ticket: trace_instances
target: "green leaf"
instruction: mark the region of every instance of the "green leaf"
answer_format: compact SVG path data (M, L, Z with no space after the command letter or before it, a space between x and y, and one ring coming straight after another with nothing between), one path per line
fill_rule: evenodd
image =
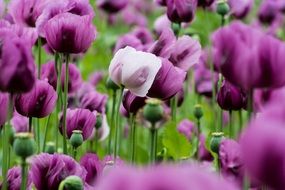
M169 156L171 156L176 160L187 157L190 157L192 151L192 146L186 137L178 132L176 128L176 126L173 122L166 125L163 135L163 139L162 142L163 144L167 149Z

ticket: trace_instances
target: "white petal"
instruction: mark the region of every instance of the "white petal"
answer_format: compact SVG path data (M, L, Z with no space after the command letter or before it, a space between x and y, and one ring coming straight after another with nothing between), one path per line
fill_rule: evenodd
M122 73L119 73L122 71L117 70L121 68L124 63L123 62L123 58L127 56L128 54L137 51L133 48L128 46L124 48L117 51L114 56L109 66L109 75L113 82L114 82L118 85L121 85L122 78L121 80Z
M138 96L143 97L148 93L148 91L153 83L154 80L156 75L161 67L162 63L161 64L161 59L150 53L149 53L138 51L131 53L124 57L124 63L122 69L122 84L133 93ZM127 82L129 78L133 76L134 73L142 68L146 68L145 67L149 68L148 71L149 72L145 82L141 85L140 86L128 88L128 86Z

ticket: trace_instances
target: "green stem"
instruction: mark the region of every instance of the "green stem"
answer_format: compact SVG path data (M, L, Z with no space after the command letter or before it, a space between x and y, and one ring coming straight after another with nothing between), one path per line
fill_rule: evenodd
M73 148L73 157L75 161L76 159L77 153L77 149L75 148Z
M2 173L3 181L2 190L6 190L8 189L7 178L7 172L9 168L10 156L9 157L10 148L10 144L6 142L9 142L9 128L11 128L10 121L12 117L13 111L13 94L10 94L9 101L8 112L8 116L7 120L8 120L7 124L3 126L3 135L2 140L3 138L2 147L3 145L2 166Z
M172 121L174 121L176 123L177 120L176 117L177 108L178 98L176 94L171 100L171 109Z
M44 152L45 151L46 143L47 136L48 132L49 124L51 116L51 113L48 117L45 127L45 131L44 135L43 146L42 151Z
M233 124L232 120L233 120L232 110L229 110L229 137L232 138L233 138Z
M114 162L116 162L116 160L118 152L118 146L119 130L119 111L122 100L124 88L121 88L121 90L118 103L117 106L116 112L115 125L115 134L114 149Z
M223 132L223 111L220 107L220 127L219 131L222 132ZM222 85L223 79L223 78L222 74L219 74L218 89L220 89Z
M200 141L199 140L201 132L201 122L199 118L197 121L197 144L196 155L196 159L199 160L199 143Z
M3 162L2 168L3 184L3 190L7 190L7 179L6 177L8 168L7 165L8 160L7 159L8 145L7 141L8 139L7 128L6 130L7 126L5 125L4 124L2 131L3 131L2 136L3 134L2 141L3 139L2 143L3 149L2 160L3 158L2 162Z
M248 190L250 185L249 182L248 176L246 175L244 175L243 182L243 190Z
M132 116L131 131L131 162L133 165L135 161L136 145L136 116L134 115Z
M58 60L61 60L59 59L59 55L57 52L55 55L55 65L57 76L57 84L56 91L58 96L56 108L56 112L55 113L56 117L55 122L56 120L55 128L53 129L55 129L54 133L56 142L56 151L58 148L58 134L59 120L58 116L61 108L61 91L61 77L62 67L62 63L59 63L58 65Z
M109 155L111 154L112 138L113 137L114 121L115 117L114 119L115 114L116 102L117 95L117 91L113 90L113 100L112 104L111 117L110 128L110 132L108 142L108 151Z
M150 155L150 163L154 164L155 163L157 148L157 129L155 128L155 124L152 124L152 128L151 126L150 131L151 144L150 147L151 145L150 150L151 150Z
M36 127L37 131L36 129L37 133L36 131L36 136L37 142L36 140L38 147L38 152L40 152L40 147L41 149L40 142L40 125L39 118L37 118L36 121Z
M63 110L63 127L62 131L63 129L62 135L63 133L63 153L66 154L67 154L67 150L66 133L66 116L67 110L68 94L68 86L69 74L68 70L69 71L68 67L69 61L69 54L64 55L66 56L66 61L65 66L66 66L65 70L65 74L64 89L64 93Z
M99 152L98 151L99 140L99 136L98 129L96 129L95 132L95 153Z
M243 119L242 114L242 110L240 110L238 111L239 119L239 128L238 135L241 131L243 126Z
M29 132L32 133L32 117L29 117Z
M27 170L26 166L27 166L25 159L22 159L21 164L21 190L26 190L27 184Z
M42 42L41 44L41 39L39 36L38 41L38 76L39 80L41 76L41 46Z
M225 24L225 16L221 16L221 26L222 28Z
M210 62L209 66L210 65L211 76L212 88L212 100L211 98L213 108L214 110L214 117L215 119L217 115L216 108L216 90L215 75L214 66L213 62ZM214 131L218 131L218 127L217 122L214 122L214 126L213 127L212 132Z
M253 107L253 90L250 90L248 96L248 100L247 111L248 121L249 121L252 115Z

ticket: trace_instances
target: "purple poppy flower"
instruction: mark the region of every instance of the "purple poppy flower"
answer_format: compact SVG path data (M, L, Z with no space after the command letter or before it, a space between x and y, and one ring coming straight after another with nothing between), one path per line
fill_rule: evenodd
M244 176L244 163L242 155L240 146L236 141L229 139L223 139L220 145L219 153L219 157L221 161L221 171L224 177L229 180L240 185L242 185Z
M285 88L283 87L276 89L258 89L254 91L254 99L253 97L254 109L256 111L266 111L268 104L278 104L284 100L285 100Z
M87 170L86 180L85 178L86 183L90 185L91 186L95 186L96 182L98 178L102 173L103 168L103 164L102 163L97 155L92 153L86 153L85 155L81 157L80 161L80 165L85 168L86 172Z
M35 82L35 66L32 54L30 47L28 47L24 41L17 37L13 34L3 34L3 37L1 34L2 48L0 63L0 91L6 91L14 93L19 93L26 92L30 91L33 87Z
M182 120L179 124L178 123L177 129L181 134L185 135L186 138L190 140L191 140L193 135L194 133L194 136L197 131L197 127L196 129L195 123L194 123L191 121L187 119Z
M55 91L52 86L45 81L39 80L36 83L36 84L32 90L30 92L22 94L16 96L15 103L15 107L18 113L19 113L24 116L42 118L48 116L54 109L56 105L57 97L57 95Z
M183 82L185 81L186 73L186 72L179 68L174 66L171 62L166 59L162 59L162 66L158 72L150 89L147 95L147 96L164 100L170 99L173 96L183 88ZM173 80L174 81L176 82L174 84Z
M80 107L85 109L89 109L91 111L96 111L100 113L105 113L108 96L104 94L100 94L99 92L93 91L82 96L82 98L80 100Z
M143 45L139 39L135 36L132 34L128 34L124 35L120 37L119 37L117 41L113 52L115 53L120 49L124 48L128 46L135 48L137 50L141 50L143 49Z
M9 94L7 93L0 93L0 106L2 110L0 116L0 126L3 126L5 123L7 119L8 110L9 102Z
M89 78L90 83L94 86L96 86L103 80L104 74L103 72L99 71L97 72L95 72L90 75Z
M122 12L122 18L125 24L127 24L133 26L133 25L137 26L146 27L148 21L144 14L143 14L139 12L134 8L130 7L126 7Z
M197 6L197 0L178 0L180 1L174 0L167 0L167 15L170 21L177 23L187 22L191 22L193 19L194 18Z
M171 21L168 19L167 14L166 16L165 14L161 16L156 19L154 23L154 30L157 35L160 36L163 31L167 29L171 29Z
M11 119L11 124L13 128L16 133L24 132L28 132L29 128L29 118L24 116L20 115L18 112L14 111L13 116Z
M153 44L148 51L156 55L167 59L169 58L171 53L173 50L173 45L175 44L176 40L176 38L173 32L170 28L166 28L168 29L164 29L160 35L158 40L153 43Z
M87 109L82 109L79 108L75 109L67 109L66 124L66 133L68 138L70 138L73 130L78 130L82 131L83 139L85 140L89 138L92 134L93 131L96 123L96 115ZM59 129L62 134L63 126L62 119L61 117Z
M144 45L152 43L153 41L152 33L150 32L148 28L144 27L137 27L130 33L132 34L138 38L141 42Z
M173 47L172 50L169 60L177 67L181 68L182 70L187 71L194 65L198 63L201 55L201 46L199 42L195 40L188 36L183 36L179 38Z
M106 174L98 180L97 190L132 190L136 189L138 180L138 173L137 171L132 169L133 168L118 166L116 167L108 168L108 170L104 169Z
M278 5L278 1L272 0L264 0L260 6L258 14L258 19L259 17L260 22L267 24L271 24L275 19L277 16L279 7Z
M250 11L252 7L253 3L253 1L251 0L229 0L228 3L230 7L232 14L237 18L241 19L247 16L247 15Z
M276 120L275 118L267 117L258 117L256 120L252 121L243 133L240 141L242 153L244 158L245 167L253 179L257 179L260 183L268 186L273 189L280 189L280 190L285 188L285 180L284 182L285 174L284 166L285 164L285 136L284 121Z
M240 89L241 88L235 86L228 82L229 81L224 80L221 87L218 92L217 95L217 101L220 107L225 110L239 110L247 106L247 102L246 93Z
M7 174L7 178L8 190L20 190L21 186L21 168L16 166L14 167L9 169ZM31 174L32 173L28 172L27 180L27 184L26 188L27 190L31 190ZM2 189L2 184L0 184L0 189Z
M44 28L44 32L46 37L47 42L51 48L60 53L72 53L76 54L86 52L95 38L95 28L92 24L92 17L89 15L84 16L80 16L70 13L63 13L57 15L51 19L47 22Z
M96 3L97 6L101 9L109 13L116 13L123 9L127 6L128 2L128 0L98 0Z
M54 17L59 14L68 12L79 16L85 16L87 15L93 18L95 14L94 13L92 6L90 5L89 1L85 0L62 0L60 1L50 1L36 21L36 27L38 32L41 37L45 37L44 30L45 26L48 21Z
M11 15L16 24L29 27L35 27L35 24L37 19L42 12L44 8L45 8L49 1L47 0L11 0L8 6L8 11Z
M78 90L80 87L82 83L82 79L80 71L75 64L71 63L68 66L69 75L68 88L68 92L71 93ZM57 85L57 76L56 72L55 65L54 61L50 61L45 64L42 65L41 70L41 77L43 80L47 80L49 84L53 86L54 89L56 89ZM64 63L62 66L61 77L61 85L62 89L64 89L65 75L65 71L66 67Z
M0 29L1 33L12 33L19 37L20 38L26 43L30 44L30 48L31 47L34 45L38 38L38 36L37 32L35 28L21 26L21 25L14 24L10 24L9 22L5 20L1 20L0 23Z
M206 67L206 60L203 59L206 57L202 56L201 55L200 62L200 63L195 65L194 68L194 69L195 89L198 94L208 97L212 97L213 88L213 84L217 89L218 77L218 73L215 72L212 74L211 70ZM212 81L213 80L215 81Z
M246 90L257 88L270 88L268 87L277 88L283 86L285 83L285 74L282 73L284 54L281 52L285 51L285 44L278 40L270 36L264 34L260 31L244 24L240 22L233 22L233 23L215 32L212 39L214 48L214 61L216 65L220 65L220 69L222 73L229 82ZM241 68L243 72L240 72ZM231 41L231 43L227 42Z
M95 89L93 85L91 83L87 82L83 82L78 90L76 94L77 94L78 99L81 100L82 97L86 94L94 91Z
M125 109L128 113L128 115L132 113L132 114L136 115L136 114L145 104L146 97L139 97L135 95L129 91L126 91L124 94L122 102L122 104Z
M42 153L33 157L31 161L31 166L30 170L31 174L31 178L33 183L37 189L45 190L54 189L58 189L60 182L66 178L67 177L73 175L80 177L84 182L87 174L86 170L82 167L72 158L66 155L60 154L52 154Z

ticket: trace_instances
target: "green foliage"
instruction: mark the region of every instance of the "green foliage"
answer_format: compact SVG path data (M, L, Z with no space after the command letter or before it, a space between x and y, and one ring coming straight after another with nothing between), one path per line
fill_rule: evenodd
M188 140L185 136L181 134L177 131L175 123L172 122L166 125L164 130L162 142L163 144L167 149L169 156L171 156L176 160L178 160L182 158L187 158L191 156L192 148L192 146Z

